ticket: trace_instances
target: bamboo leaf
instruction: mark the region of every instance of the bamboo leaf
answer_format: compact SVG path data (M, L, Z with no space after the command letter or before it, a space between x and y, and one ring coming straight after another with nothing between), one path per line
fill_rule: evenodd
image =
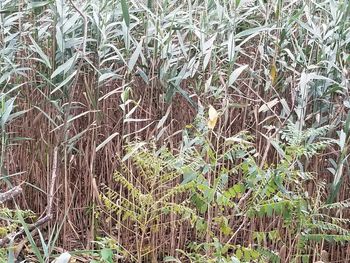
M139 142L141 143L136 144L122 159L123 162L127 160L139 149L145 145L146 145L146 142Z
M4 106L4 110L1 114L0 116L1 118L1 127L4 128L6 123L9 119L11 113L14 107L14 104L15 98L10 98L9 100L5 101Z
M163 126L166 120L167 119L171 109L171 106L169 106L166 112L166 113L159 122L157 126L157 130L158 129Z
M235 42L233 33L231 33L229 37L228 44L228 58L229 62L233 61L233 60L235 53Z
M278 102L279 104L279 102L278 98L276 98L264 104L260 107L258 111L259 113L261 112L265 112L272 109Z
M242 66L241 66L233 71L230 75L228 84L229 84L230 87L237 79L244 70L248 68L248 65L244 65Z
M137 45L135 50L130 58L129 62L128 63L129 72L131 72L133 69L141 53L142 46L143 40L142 38L139 43Z
M112 78L118 76L118 75L112 72L110 72L102 74L99 78L98 81L100 83L110 78Z
M100 144L96 147L96 152L97 152L101 149L112 140L115 136L119 135L119 132L116 132L112 134L107 138Z
M35 41L30 34L29 37L31 40L36 53L41 57L45 65L51 69L52 68L50 62L49 58L48 57L43 51L40 47Z
M131 26L130 25L130 22L129 7L127 0L121 0L121 4L123 16L123 18L127 27Z
M258 33L262 31L272 29L268 26L262 26L258 27L245 30L241 32L236 35L235 36L236 39L250 35Z
M57 91L62 87L65 85L74 78L77 72L77 70L76 70L70 75L62 82L53 90L52 90L50 94L51 94L51 95Z
M64 63L61 65L52 73L51 78L52 79L63 72L66 73L70 70L74 63L75 63L78 56L77 53L74 56L69 59Z

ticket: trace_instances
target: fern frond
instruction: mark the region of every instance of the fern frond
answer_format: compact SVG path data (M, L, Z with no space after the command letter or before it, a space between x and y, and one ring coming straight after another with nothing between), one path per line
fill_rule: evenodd
M333 242L341 242L350 241L350 235L341 235L323 234L303 234L301 237L302 240L307 241L311 241L320 242L324 241Z
M324 233L332 231L332 232L339 233L343 235L349 235L350 233L348 230L343 228L337 224L328 222L322 221L317 220L308 226L312 229L318 229L324 232Z
M338 202L327 204L325 204L319 207L319 209L341 209L350 208L350 200L348 199L346 200L345 200Z

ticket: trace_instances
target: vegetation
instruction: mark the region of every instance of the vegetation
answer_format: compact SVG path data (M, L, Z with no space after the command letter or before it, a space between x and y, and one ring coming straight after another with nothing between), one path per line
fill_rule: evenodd
M0 121L1 125L0 262L67 262L71 259L83 262L349 262L350 234L349 194L350 96L350 0L267 1L259 0L166 0L162 1L110 0L64 1L5 0L0 2Z

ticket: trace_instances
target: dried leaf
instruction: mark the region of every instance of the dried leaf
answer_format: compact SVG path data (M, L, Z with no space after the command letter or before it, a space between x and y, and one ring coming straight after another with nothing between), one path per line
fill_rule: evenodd
M214 129L215 126L219 115L218 114L218 113L212 105L210 105L209 108L209 116L208 125L209 129Z
M270 70L270 76L272 83L272 85L275 85L276 84L277 76L277 69L275 63L273 63Z
M273 99L273 100L266 103L261 106L258 111L259 113L261 112L265 112L272 109L279 101L278 98L277 98Z

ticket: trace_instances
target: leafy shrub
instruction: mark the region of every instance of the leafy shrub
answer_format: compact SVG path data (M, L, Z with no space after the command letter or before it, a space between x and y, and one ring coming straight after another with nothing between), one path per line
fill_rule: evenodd
M212 129L215 125L215 121L206 125L206 119L203 108L195 122L184 131L184 140L179 152L173 155L164 147L157 149L153 144L137 143L130 147L124 162L120 161L120 168L114 176L118 188L107 187L103 199L107 210L111 211L111 218L115 216L120 219L113 220L116 227L123 229L132 226L132 240L141 240L132 247L128 244L128 253L130 259L140 262L154 252L151 258L159 260L155 247L144 245L152 243L152 236L160 230L161 225L171 226L173 222L168 218L176 219L178 226L190 224L196 235L196 241L188 244L183 249L177 248L177 257L171 256L165 257L166 261L217 262L278 262L280 257L287 257L282 252L286 245L282 233L286 231L296 237L295 243L289 248L292 253L287 258L292 262L300 258L309 258L314 242L346 242L350 237L345 227L347 220L332 216L331 209L335 207L347 208L348 202L326 204L325 183L316 182L317 196L310 196L305 186L314 182L314 175L301 165L316 156L322 150L331 145L334 141L323 137L331 127L313 128L300 131L292 122L280 131L281 141L273 141L273 146L277 149L280 156L279 162L261 165L257 164L257 155L252 137L245 133L241 133L229 138L218 135ZM244 240L240 243L234 242L241 229L260 218L280 222L282 227L253 233L253 243L247 244ZM266 246L269 241L279 245L281 251L275 251ZM125 240L121 245L126 246Z

